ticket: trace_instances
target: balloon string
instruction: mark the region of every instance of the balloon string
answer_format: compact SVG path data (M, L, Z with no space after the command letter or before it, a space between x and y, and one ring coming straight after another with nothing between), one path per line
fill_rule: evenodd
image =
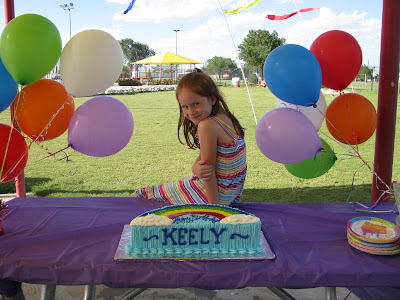
M51 154L40 159L38 160L40 161L52 156L55 158L56 154L61 153L59 152L63 152L65 155L66 156L58 160L61 160L66 159L67 162L72 161L68 158L71 157L65 153L65 150L69 148L70 147L72 146L70 145L68 145L68 146L53 153L51 153Z
M45 127L43 129L35 139L33 139L27 147L20 159L14 164L13 168L11 168L6 172L4 176L3 176L1 171L0 176L1 180L0 181L1 183L10 173L14 172L18 165L27 153L33 143L38 142L38 139L43 136L43 132L46 131L46 133L51 124L51 123L62 109L64 109L64 108L66 104L70 105L74 103L70 100L73 99L71 95L68 94L68 96L67 101L63 103L63 104L52 117ZM6 154L3 161L3 166L5 161L6 156ZM10 136L11 138L11 133Z
M322 131L320 129L319 133L323 134L324 136L328 138L334 142L339 146L346 150L346 151L350 153L350 154L342 154L345 155L351 156L355 157L358 157L358 153L357 155L351 154L352 153L354 152L350 150L352 149L346 148L344 144L333 138Z
M64 148L53 153L48 152L49 155L43 158L38 160L39 161L51 156L54 156L55 159L60 161L66 159L67 162L72 162L72 161L69 157L71 156L64 153L65 157L58 159L55 156L57 153L62 152L71 146L72 145L68 145L68 146ZM23 168L14 168L14 169L8 172L1 178L0 183L8 176L8 174L14 171L18 171L21 169L25 169ZM70 170L68 175L72 176L76 174L77 172L77 170L76 169L74 173L73 174ZM24 152L22 156L23 158L27 151ZM26 167L32 164L28 164L24 167ZM19 162L18 161L16 165L18 165ZM31 145L33 143L32 141Z
M12 133L13 129L13 127L10 128L10 133L8 137L7 143L4 156L3 159L3 160L0 172L0 178L4 178L2 176L5 164L6 159L8 152L9 147ZM6 174L5 176L7 176Z
M10 143L15 121L15 117L16 111L14 108L14 113L11 117L11 129L8 138L4 155L0 171L0 178L3 178L3 173L7 156ZM18 105L19 101L21 93L19 92L18 95L17 99L17 103ZM18 86L19 91L21 90L21 85ZM15 104L10 104L13 105Z
M326 115L315 105L314 107L316 108L331 126L335 129L337 133L341 135L341 136L353 151L357 154L359 154L358 152L350 143L339 131L332 123L327 117L326 119Z
M351 125L352 133L354 140L356 141L357 153L359 153L358 148L358 140L354 127L353 122L350 111L349 105L346 94L344 93L343 95L346 108L348 117Z
M34 142L37 142L40 137L42 139L38 142L40 142L44 141L44 137L47 133L49 128L50 127L52 122L60 112L60 111L64 109L66 104L69 105L73 104L72 97L69 93L66 101L65 101L52 117L43 129L34 140Z
M255 121L256 126L258 122L257 119L253 103L250 93L246 78L241 61L239 58L239 57L236 45L233 38L230 28L224 13L221 5L220 0L218 0L218 1L220 8L221 13L224 19L228 29L233 45L236 55L238 61L240 66L241 72L243 76L245 85L247 90L248 95L251 105Z
M322 112L316 105L314 106L329 123L341 136L346 142L354 152L359 159L363 162L363 166L365 165L374 176L375 174L376 182L376 187L382 192L381 196L385 193L393 193L393 191L389 186L371 167L363 158L360 153L359 150L357 139L355 139L356 141L356 148L353 147L349 142L337 129L332 123ZM378 179L387 189L387 191L382 191L384 190L379 189L377 182ZM355 173L353 177L352 190L353 186L356 173ZM377 204L379 203L379 198L374 202ZM353 136L355 136L354 129L355 128L352 128L353 132ZM336 142L340 145L343 146L338 141L334 141ZM351 191L348 199L348 201L351 195L352 191L351 189ZM343 93L345 92L341 91L341 95L345 94ZM326 133L320 132L324 134ZM346 104L347 106L347 101Z
M21 85L19 85L19 91L17 101L14 103L13 103L15 110L14 108L14 113L12 116L12 122L13 126L18 123L19 118L24 108L25 100L26 102L25 96L26 92L23 90ZM18 108L21 97L21 95L23 100L21 103L21 108L19 109L19 113L17 116L17 108Z

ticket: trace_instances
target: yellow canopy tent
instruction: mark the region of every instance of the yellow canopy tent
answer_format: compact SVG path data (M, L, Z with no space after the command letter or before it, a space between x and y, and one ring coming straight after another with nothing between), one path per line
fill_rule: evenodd
M140 64L144 65L155 64L160 64L160 79L161 81L162 69L162 65L171 65L171 80L172 78L172 65L187 64L201 64L201 62L187 58L169 52L165 52L134 62L130 63L133 64Z

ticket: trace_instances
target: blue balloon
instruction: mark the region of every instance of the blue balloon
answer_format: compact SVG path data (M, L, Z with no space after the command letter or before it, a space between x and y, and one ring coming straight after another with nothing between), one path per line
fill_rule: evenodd
M298 105L307 106L311 106L318 101L322 82L322 73L321 68L317 59L311 51L301 46L293 44L287 44L275 48L268 56L264 64L264 68L263 72L266 83L271 92L278 98L286 102Z
M5 67L1 59L0 60L0 112L1 112L8 108L15 98L17 94L18 90L18 85L9 73Z

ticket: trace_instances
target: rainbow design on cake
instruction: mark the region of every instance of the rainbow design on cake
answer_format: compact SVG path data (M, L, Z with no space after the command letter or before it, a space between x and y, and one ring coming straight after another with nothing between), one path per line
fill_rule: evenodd
M165 216L169 217L170 219L174 219L177 217L188 214L194 214L214 216L220 220L226 217L236 214L244 214L249 215L248 213L229 207L218 205L213 205L200 204L196 205L175 205L146 213L140 216L144 216L152 213L156 215Z
M209 257L230 256L260 253L262 249L260 241L261 223L258 217L235 208L219 205L197 204L187 204L168 206L147 212L133 219L131 223L131 239L126 248L126 255L144 257L157 255L161 257Z

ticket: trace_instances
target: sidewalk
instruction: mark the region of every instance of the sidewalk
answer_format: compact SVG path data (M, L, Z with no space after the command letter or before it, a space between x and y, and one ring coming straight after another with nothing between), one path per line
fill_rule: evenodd
M157 288L148 289L134 298L138 300L152 299L187 300L200 300L213 299L218 300L234 300L253 299L278 300L282 299L265 287L247 287L247 288L231 290L205 290L193 288L161 289ZM285 289L291 296L298 300L317 300L326 299L325 288L319 287L320 288L297 289ZM84 299L84 286L57 286L56 293L56 300L79 300ZM96 299L103 300L115 300L131 289L123 289L109 288L99 284L96 288ZM41 285L23 283L22 287L27 300L41 300ZM336 293L337 299L358 300L360 299L353 294L348 295L350 291L346 288L337 288ZM0 194L0 198L6 202L15 198L17 194ZM33 197L33 193L26 196Z

